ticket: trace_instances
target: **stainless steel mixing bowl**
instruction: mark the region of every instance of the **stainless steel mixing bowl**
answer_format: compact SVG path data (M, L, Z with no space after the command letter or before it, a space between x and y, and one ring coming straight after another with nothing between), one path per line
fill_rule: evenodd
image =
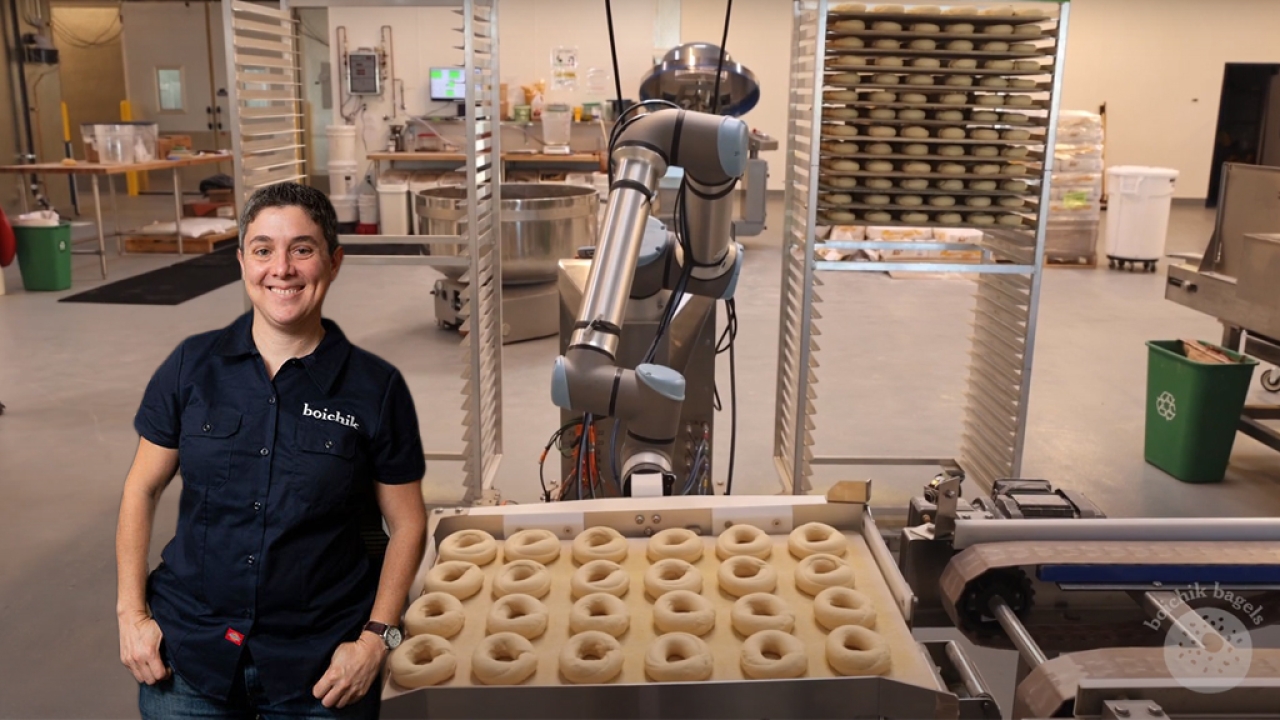
M511 285L555 282L559 260L573 257L579 247L595 245L597 233L598 194L593 187L551 183L503 183L501 187L500 221L503 283ZM414 200L421 233L433 235L466 235L466 189L458 186L445 186L418 191ZM431 245L432 252L444 255L462 255L468 252L466 245ZM449 277L457 279L465 272L460 268L439 268Z

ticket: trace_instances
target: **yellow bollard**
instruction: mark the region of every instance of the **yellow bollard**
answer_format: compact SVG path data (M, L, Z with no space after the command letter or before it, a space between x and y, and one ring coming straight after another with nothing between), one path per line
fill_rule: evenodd
M144 173L140 183L139 174L135 172L126 173L126 178L127 194L130 196L138 196L141 187L145 184L146 177ZM128 122L132 121L131 106L129 100L122 100L120 103L120 113L122 122Z

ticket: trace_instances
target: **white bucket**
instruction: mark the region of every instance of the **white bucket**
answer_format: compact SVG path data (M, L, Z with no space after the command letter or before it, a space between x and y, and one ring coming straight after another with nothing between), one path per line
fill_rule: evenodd
M1179 172L1171 169L1135 166L1116 166L1108 169L1107 254L1109 258L1144 261L1158 261L1164 254L1174 188Z
M362 194L357 197L357 202L359 223L363 225L376 225L379 221L378 209L379 203L377 194Z
M337 219L339 223L353 223L357 221L357 203L356 196L352 195L343 195L331 194L329 198L335 209Z
M326 134L329 141L329 154L330 162L356 163L356 127L351 125L332 125L326 127Z
M353 195L357 185L358 164L353 162L330 161L328 165L328 169L330 185L330 195Z
M387 172L377 180L378 215L381 235L409 235L411 230L409 202L409 174L405 172Z

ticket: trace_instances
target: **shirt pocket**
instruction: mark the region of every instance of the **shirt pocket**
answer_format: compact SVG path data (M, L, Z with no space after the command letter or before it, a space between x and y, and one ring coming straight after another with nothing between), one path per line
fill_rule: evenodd
M299 451L299 462L294 472L294 480L298 487L299 494L313 510L326 511L346 503L351 493L358 439L357 431L335 423L321 425L305 423L298 426L295 441Z
M179 446L182 475L184 484L194 487L221 487L230 476L231 461L236 440L241 426L242 414L234 410L204 406L186 409L182 418L182 433Z

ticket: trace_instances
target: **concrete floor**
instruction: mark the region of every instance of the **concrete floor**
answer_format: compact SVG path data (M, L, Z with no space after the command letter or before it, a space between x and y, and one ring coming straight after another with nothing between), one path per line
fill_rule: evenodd
M0 420L0 548L0 616L5 617L0 661L0 717L135 717L135 688L117 660L113 536L120 487L137 440L130 424L145 383L158 364L183 337L228 323L243 310L241 290L233 285L173 308L56 303L66 293L24 294L16 266L3 271L10 295L0 298L0 400L9 407ZM1163 273L1148 276L1101 269L1053 269L1045 275L1023 473L1083 491L1112 516L1259 516L1280 514L1280 463L1271 451L1240 435L1226 482L1211 486L1184 485L1142 462L1146 353L1144 340L1182 337L1219 338L1215 320L1163 300ZM954 455L958 448L973 287L968 281L932 279L898 280L876 275L825 272L816 453ZM405 373L416 399L429 449L460 450L460 339L434 325L429 290L437 274L428 268L345 267L326 308L353 341L387 358ZM775 203L766 235L747 241L749 253L739 291L739 440L735 490L740 493L776 493L772 461L781 207ZM506 499L535 501L537 454L558 420L547 391L554 338L505 348L505 456L497 482ZM818 487L838 477L875 478L874 504L897 508L933 474L928 468L904 471L853 468L820 476ZM1212 228L1212 212L1178 206L1171 225L1169 252L1202 250ZM430 497L450 500L461 495L459 467L436 463L429 471ZM123 200L124 226L167 215L166 197ZM169 264L172 257L111 256L112 280ZM178 494L170 490L161 502L153 558L172 532ZM76 257L73 293L101 285L95 258ZM727 459L727 433L714 450L719 475Z

